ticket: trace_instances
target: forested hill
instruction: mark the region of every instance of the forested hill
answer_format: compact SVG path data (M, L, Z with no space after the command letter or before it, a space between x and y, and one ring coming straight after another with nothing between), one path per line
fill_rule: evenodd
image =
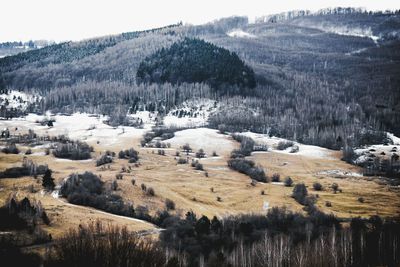
M254 88L256 84L253 70L244 64L237 54L226 49L218 47L212 44L199 39L194 39L186 38L182 41L174 44L167 49L163 48L141 62L137 72L137 79L139 82L156 83L163 83L168 82L174 84L179 84L183 82L194 83L208 83L212 88L222 89L231 86L238 86L240 89L239 93L244 94L247 92L247 88Z
M126 113L142 108L157 110L163 115L187 99L202 97L219 100L221 108L209 118L210 127L216 128L222 124L232 131L250 130L256 132L266 132L305 143L338 149L346 143L358 144L359 136L367 131L385 130L400 135L400 12L375 13L359 11L341 12L336 10L311 14L299 11L260 20L256 23L249 23L246 17L225 18L199 26L177 24L159 29L111 36L51 46L17 55L0 59L0 85L9 89L33 91L42 95L41 109L65 112L83 111L110 114L114 123L126 123ZM231 92L240 94L220 94L210 87L218 87L218 92Z

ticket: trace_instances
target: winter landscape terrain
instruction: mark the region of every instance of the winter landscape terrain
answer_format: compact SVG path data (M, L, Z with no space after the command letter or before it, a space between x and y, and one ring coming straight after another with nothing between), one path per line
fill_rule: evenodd
M0 258L2 264L13 260L15 266L400 266L400 15L398 11L372 12L351 8L329 8L317 12L295 11L260 17L251 23L246 17L231 17L196 26L179 23L160 28L71 42L34 46L0 58Z

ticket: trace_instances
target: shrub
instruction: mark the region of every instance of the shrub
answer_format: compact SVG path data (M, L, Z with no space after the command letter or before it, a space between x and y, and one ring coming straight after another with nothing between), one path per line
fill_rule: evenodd
M49 190L53 190L55 186L54 179L53 177L52 179L52 171L49 169L47 169L42 179L42 185L45 189Z
M2 149L2 151L3 153L8 154L19 154L19 152L20 152L18 148L17 148L15 143L13 143L6 145L7 146Z
M31 155L32 154L32 150L31 149L27 149L25 153L25 155Z
M165 155L165 150L159 149L158 151L158 155L166 156Z
M333 183L331 186L332 189L335 194L336 194L339 189L339 185L337 183Z
M197 161L192 161L191 166L197 170L201 170L202 171L204 170L203 165L196 160Z
M261 190L261 195L265 195L265 191L263 190Z
M189 144L184 144L182 148L184 152L188 155L192 150L192 149Z
M112 163L113 161L112 157L108 155L105 154L100 157L100 158L96 160L96 165L97 167L102 165Z
M142 191L146 191L147 190L147 186L146 185L142 183L141 186Z
M177 162L179 164L187 164L187 159L183 158L179 158Z
M117 174L116 175L116 179L118 180L122 180L123 178L123 174L119 173Z
M287 176L289 177L286 177L284 181L284 185L287 187L291 187L293 185L293 181L291 177Z
M359 197L358 200L360 203L364 203L365 201L363 197Z
M218 157L218 155L216 151L213 151L212 153L212 157Z
M165 205L167 210L175 210L175 202L169 199L166 199L165 201Z
M151 187L149 187L149 189L148 187L146 191L147 195L151 196L155 196L155 190Z
M284 150L288 148L293 146L294 144L294 142L290 141L280 141L277 146L277 149L280 150Z
M253 161L241 158L233 158L235 159L230 159L228 162L228 166L232 169L245 174L249 176L253 179L260 182L267 182L267 178L263 169L263 168L259 167L255 167L255 163Z
M293 145L290 150L289 152L292 153L297 153L299 150L299 146L297 145Z
M113 191L117 191L118 189L118 182L115 180L113 180L111 184L111 190Z
M313 188L315 191L319 191L323 190L323 187L320 183L316 182L314 183L313 184Z
M274 173L271 178L272 182L280 182L280 175L278 173Z
M136 181L133 177L131 180L132 185L135 186Z
M332 203L330 201L326 201L325 204L326 207L332 207Z
M199 149L198 153L197 151L196 154L196 158L204 158L205 157L205 153L203 149Z
M298 184L296 184L294 188L292 193L292 197L299 203L303 205L306 204L306 198L308 194L306 186L302 183Z
M118 153L118 157L121 159L128 159L129 161L129 163L134 163L138 161L139 159L139 152L132 148L126 150L122 150Z
M222 198L218 196L217 195L217 200L218 202L222 202Z

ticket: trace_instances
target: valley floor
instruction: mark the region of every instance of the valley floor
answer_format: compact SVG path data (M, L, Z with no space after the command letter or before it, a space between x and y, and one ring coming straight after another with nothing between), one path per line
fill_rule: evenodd
M166 148L164 156L158 154L158 149L140 147L140 140L143 133L150 128L150 124L143 129L136 129L129 127L113 128L102 123L100 119L80 114L79 123L74 116L58 116L52 129L27 120L0 121L0 128L8 127L13 135L32 129L39 135L69 134L86 142L94 147L93 160L74 161L58 159L51 155L44 155L45 146L31 147L33 153L27 156L39 164L48 164L53 171L53 176L59 185L68 174L89 171L101 176L102 180L110 184L123 167L132 166L132 172L123 174L123 179L118 181L118 189L116 193L122 196L125 201L140 205L146 206L152 214L164 209L167 197L176 203L176 213L183 214L192 209L197 215L218 216L226 216L239 213L265 213L263 206L265 202L269 202L269 207L284 206L292 210L301 211L302 207L291 197L292 187L286 187L281 183L259 183L252 185L249 177L229 169L227 163L231 151L240 145L228 135L222 135L215 130L204 128L191 129L177 132L174 138L164 141L171 144L171 148ZM266 169L267 176L279 173L282 181L286 176L291 176L295 183L304 182L308 188L308 193L318 195L317 204L322 210L345 218L349 217L379 215L386 217L400 216L400 188L387 185L378 177L362 177L360 168L340 161L340 152L319 148L301 147L299 153L291 154L284 151L270 150L266 152L254 152L250 158ZM109 214L91 208L72 205L49 193L43 193L40 181L30 177L14 179L0 179L0 204L4 203L9 196L14 193L20 198L24 196L41 201L52 222L46 229L55 237L59 236L68 229L97 219L109 223L123 225L134 231L143 231L150 234L157 233L156 226L146 222ZM131 147L139 151L140 164L136 167L124 160L115 158L114 162L104 167L96 167L95 159L107 150L117 152ZM180 148L188 142L195 152L202 147L209 157L200 160L204 167L204 171L195 170L188 164L177 164L176 151L180 151L181 157L192 159L194 154L185 155ZM0 153L0 170L14 166L20 166L27 147L19 146L21 153L17 155ZM155 189L155 196L148 196L139 188L142 183ZM319 181L324 187L323 191L314 191L312 184ZM330 187L332 183L337 183L342 191L334 194ZM31 193L30 184L34 187L36 193ZM217 153L217 157L211 157L213 150ZM331 207L326 207L326 202L331 202ZM136 181L135 186L131 182L133 177ZM364 198L364 203L359 202L359 198Z

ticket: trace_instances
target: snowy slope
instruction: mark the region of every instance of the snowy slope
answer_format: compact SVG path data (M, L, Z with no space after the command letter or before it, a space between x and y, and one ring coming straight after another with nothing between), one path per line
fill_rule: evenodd
M26 110L29 104L33 103L39 100L40 100L40 96L36 96L17 91L13 90L6 94L0 94L0 106L4 106L9 109L10 108L15 108L21 110L21 111Z
M279 142L284 141L289 141L286 139L275 137L270 137L265 134L259 134L251 132L238 133L251 138L257 143L255 144L266 145L269 147L269 151L271 151L293 155L300 155L308 157L319 158L331 158L332 151L328 149L324 148L318 146L306 145L300 143L294 142L295 145L299 147L299 151L295 153L290 153L292 147L290 147L285 150L280 150L276 149Z
M194 99L185 102L169 112L164 118L164 125L168 127L172 127L173 126L181 128L185 127L186 128L203 127L207 125L208 119L211 113L215 112L219 107L219 105L216 101L208 99Z
M250 33L242 31L244 30L239 29L235 29L235 30L228 32L227 35L231 37L242 38L257 38L255 37L257 36Z
M170 139L164 141L167 143L169 143L174 147L178 148L186 144L189 144L191 148L196 151L199 149L204 149L207 154L211 155L214 150L219 154L225 152L229 153L231 151L235 148L235 141L231 140L227 135L220 134L217 130L206 128L196 128L194 129L189 129L175 132L175 136Z
M100 142L104 145L114 145L122 142L120 137L133 138L140 138L147 131L151 129L152 124L148 123L145 123L143 129L140 129L132 127L125 127L121 126L117 127L111 127L103 122L108 118L105 116L94 115L83 113L75 113L70 116L66 115L52 115L48 112L45 116L33 114L30 114L23 118L17 118L7 121L0 121L0 129L7 128L11 130L12 134L16 131L21 131L31 129L40 135L50 135L52 136L65 135L72 139L77 140L86 141L92 143ZM39 122L46 118L54 119L53 127L42 126ZM19 130L14 130L16 128Z

